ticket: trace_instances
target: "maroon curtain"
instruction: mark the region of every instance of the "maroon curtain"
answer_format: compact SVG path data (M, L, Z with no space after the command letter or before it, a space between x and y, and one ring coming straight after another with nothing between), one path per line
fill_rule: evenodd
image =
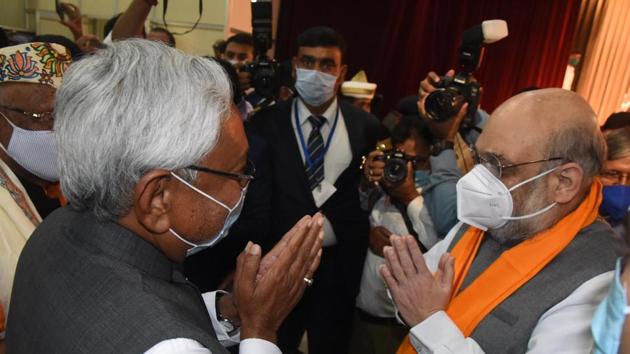
M347 61L350 76L360 69L366 69L369 79L379 85L378 91L384 95L386 108L394 107L400 98L417 92L418 84L431 69L441 74L449 69L457 67L459 41L464 30L487 19L503 19L507 21L510 35L502 41L489 45L482 66L475 75L484 88L482 107L490 112L502 102L523 88L534 85L541 87L561 87L573 39L581 0L565 0L561 1L535 0L507 1L503 0L418 0L366 1L320 0L316 1L296 0L282 0L278 29L277 50L279 60L290 58L296 51L296 36L307 27L318 25L327 25L336 29L346 38L348 45Z

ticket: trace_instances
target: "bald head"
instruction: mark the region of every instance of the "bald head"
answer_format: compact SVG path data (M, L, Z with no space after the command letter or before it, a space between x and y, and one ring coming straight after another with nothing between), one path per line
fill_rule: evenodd
M512 97L495 110L486 125L477 145L493 153L503 155L507 161L514 163L559 157L578 163L584 169L586 176L593 176L598 173L604 158L605 144L598 127L595 114L590 106L583 98L571 91L554 88L526 92Z

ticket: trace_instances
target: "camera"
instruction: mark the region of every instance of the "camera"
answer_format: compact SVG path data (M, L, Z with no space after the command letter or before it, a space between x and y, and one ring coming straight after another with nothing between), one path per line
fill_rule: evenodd
M427 96L425 103L425 110L428 118L437 121L445 121L456 115L464 103L469 103L467 114L461 126L470 128L474 126L474 117L481 97L481 86L473 79L472 74L480 66L485 49L483 44L489 44L500 40L508 35L507 23L503 20L490 20L468 29L463 33L462 40L459 50L459 72L453 77L442 76L436 85L436 89Z
M266 52L272 47L272 4L271 0L251 0L252 18L252 29L254 40L254 47L256 55L255 61L246 66L242 69L252 74L251 83L256 93L266 99L271 100L274 98L276 86L276 70L278 65L276 61L267 57Z
M385 181L393 185L398 184L405 180L407 173L407 166L408 162L412 162L414 166L418 159L415 157L410 156L399 150L395 150L380 156L376 156L373 160L380 161L384 161L385 163L383 178Z

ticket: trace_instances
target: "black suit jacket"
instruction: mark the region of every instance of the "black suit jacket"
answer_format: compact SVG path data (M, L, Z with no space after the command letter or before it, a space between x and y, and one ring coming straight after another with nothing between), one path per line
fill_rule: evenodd
M304 164L301 157L299 144L296 138L291 121L291 100L274 106L262 111L252 118L248 127L250 139L260 141L251 149L260 149L256 154L263 160L254 162L267 167L267 176L257 175L258 183L270 187L270 208L267 212L271 225L265 246L271 247L303 216L321 211L331 223L338 241L336 266L345 281L350 296L356 295L364 259L369 229L368 214L360 206L358 190L361 158L375 148L379 129L379 123L376 117L340 100L340 108L346 126L352 154L352 159L348 167L343 171L334 184L337 190L321 207L317 209L308 184Z

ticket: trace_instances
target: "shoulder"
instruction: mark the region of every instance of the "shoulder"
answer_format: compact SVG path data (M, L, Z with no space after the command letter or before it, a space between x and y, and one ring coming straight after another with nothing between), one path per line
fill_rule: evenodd
M261 127L270 125L282 120L290 116L291 110L291 106L293 99L288 101L280 102L268 107L264 108L255 114L251 117L247 124L252 129L257 129Z
M377 131L380 124L378 118L374 115L370 113L364 111L343 100L339 99L340 108L342 112L345 117L350 119L358 124L365 124L369 129L373 129Z

